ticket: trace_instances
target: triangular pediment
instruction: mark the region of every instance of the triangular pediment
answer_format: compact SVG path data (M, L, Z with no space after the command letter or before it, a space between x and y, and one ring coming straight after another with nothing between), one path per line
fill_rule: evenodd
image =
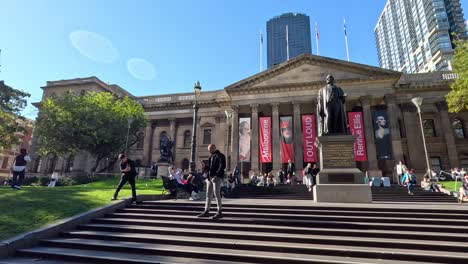
M321 82L325 83L326 76L329 74L333 75L338 82L345 80L361 80L359 81L394 78L396 81L403 73L376 67L324 57L307 54L302 55L262 72L228 86L225 90L248 88L288 85L299 83L314 83Z

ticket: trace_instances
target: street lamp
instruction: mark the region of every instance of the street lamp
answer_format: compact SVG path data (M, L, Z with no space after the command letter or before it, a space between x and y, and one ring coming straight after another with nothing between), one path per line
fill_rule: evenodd
M231 131L230 125L231 127L232 114L232 110L225 110L226 120L228 131L227 129L226 136L226 153L228 156L227 170L231 170L230 165L230 159L229 142L229 131Z
M194 94L195 98L193 106L194 111L193 116L192 138L191 145L191 154L190 169L193 173L195 170L195 166L196 168L195 162L196 142L196 130L197 124L198 104L198 100L201 93L201 88L200 83L198 80L194 85Z
M129 132L131 125L134 120L132 117L130 117L126 120L128 121L128 126L126 139L125 150L125 155L128 155L128 144Z
M421 107L423 100L423 98L421 97L417 97L410 99L417 108L419 116L420 122L421 131L422 135L423 143L425 154L427 170L427 174L430 178L431 176L430 171L430 167L428 154L427 149L424 132L422 119L421 114Z

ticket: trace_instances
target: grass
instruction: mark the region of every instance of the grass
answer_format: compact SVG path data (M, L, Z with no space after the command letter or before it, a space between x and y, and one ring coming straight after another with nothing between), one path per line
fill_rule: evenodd
M19 234L39 228L57 221L89 210L112 202L110 200L119 182L119 178L112 178L101 181L87 184L72 186L50 188L46 187L24 187L20 190L13 190L8 187L0 187L0 241L13 237ZM141 179L137 181L137 194L160 194L162 189L162 180ZM122 189L119 194L120 199L131 195L130 187L127 183Z
M450 191L453 191L458 192L458 191L461 186L461 181L456 181L458 182L452 181L441 181L438 183L442 184L442 187ZM455 185L456 183L456 187Z

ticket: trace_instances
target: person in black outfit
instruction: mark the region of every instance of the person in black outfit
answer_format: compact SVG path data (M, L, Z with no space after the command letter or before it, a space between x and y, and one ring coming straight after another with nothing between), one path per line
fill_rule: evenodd
M27 162L31 161L26 149L22 148L21 150L20 148L20 154L15 157L13 166L12 167L12 175L13 173L11 188L17 190L17 189L21 189L21 185L23 181L25 176L26 166Z
M292 185L292 179L295 174L295 167L294 163L291 162L291 160L288 160L288 163L286 171L287 177L287 178Z
M208 164L205 168L208 173L206 182L207 184L205 211L197 217L209 217L209 213L212 199L214 194L215 198L216 197L218 209L217 214L212 217L212 219L217 219L222 218L222 206L221 187L223 183L224 173L225 175L226 161L225 156L218 150L214 144L209 144L208 149L211 154L209 159Z
M320 170L317 165L316 163L315 163L312 168L312 174L313 186L315 186L317 182L316 179L316 177L320 171Z
M134 161L127 158L124 154L120 154L117 158L121 161L120 166L120 170L122 173L121 179L117 188L111 200L116 200L119 192L125 183L129 183L131 187L132 193L132 204L136 204L137 202L135 180L137 173L135 169L135 163Z

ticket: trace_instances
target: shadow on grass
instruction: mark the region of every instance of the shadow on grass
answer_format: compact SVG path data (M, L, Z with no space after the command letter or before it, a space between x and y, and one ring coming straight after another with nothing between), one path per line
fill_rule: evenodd
M50 188L46 187L24 187L23 189L15 191L7 187L0 187L0 240L4 240L25 232L27 232L57 221L89 210L110 203L110 200L119 181L118 178L82 185ZM160 180L138 180L137 189L137 194L160 194L162 184ZM120 192L119 197L128 197L131 193L128 183Z

